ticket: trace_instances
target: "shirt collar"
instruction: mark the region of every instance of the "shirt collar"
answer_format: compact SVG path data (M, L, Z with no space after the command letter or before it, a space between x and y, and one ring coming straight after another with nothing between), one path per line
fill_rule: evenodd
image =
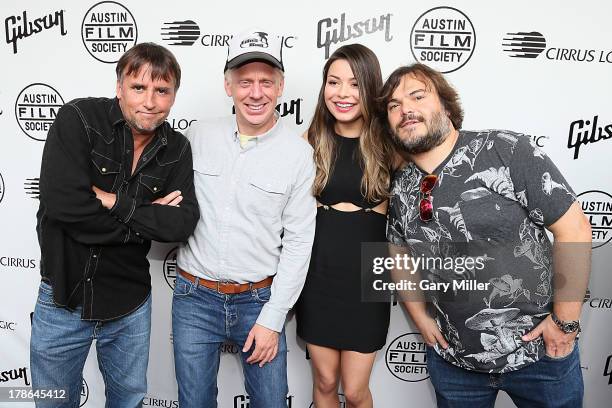
M266 132L262 134L258 135L250 140L254 141L256 145L258 145L267 143L275 137L279 133L283 126L281 122L279 113L276 110L274 113L275 122L272 128ZM236 120L234 120L233 131L233 138L236 143L240 143L239 138L240 133L238 129L238 125Z
M116 97L112 99L111 105L109 109L109 116L110 120L113 125L114 126L120 123L121 122L125 121L118 100Z

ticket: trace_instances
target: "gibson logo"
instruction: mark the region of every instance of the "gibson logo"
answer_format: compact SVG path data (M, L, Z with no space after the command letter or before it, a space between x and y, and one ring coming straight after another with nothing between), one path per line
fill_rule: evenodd
M394 38L390 35L390 20L392 15L389 13L376 17L356 22L351 25L346 23L345 13L341 13L340 19L336 18L326 18L318 21L317 48L325 48L325 59L329 58L331 44L335 44L358 38L366 34L371 34L378 31L385 31L385 41L388 42Z
M17 54L17 41L41 32L46 29L50 29L55 26L59 26L61 35L65 36L67 32L64 27L64 10L61 10L36 19L32 21L28 21L27 11L23 11L22 16L10 16L5 19L5 26L6 42L13 45L13 53Z
M604 377L608 377L608 385L612 385L612 355L610 355L609 357L608 355L606 362L603 375Z
M31 385L29 381L27 371L27 366L22 368L12 369L5 371L0 372L0 383L2 383L19 379L23 379L24 385L28 386Z
M596 114L592 121L588 120L584 121L580 120L573 121L570 125L567 148L574 149L574 159L578 158L580 149L582 145L586 145L590 143L594 143L599 141L612 138L612 124L606 125L605 127L597 126L598 117ZM586 127L591 125L590 132Z

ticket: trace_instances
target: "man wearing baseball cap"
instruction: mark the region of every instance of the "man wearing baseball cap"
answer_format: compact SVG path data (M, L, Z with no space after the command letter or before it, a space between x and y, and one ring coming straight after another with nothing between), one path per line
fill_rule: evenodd
M173 337L180 407L217 407L217 378L221 344L231 341L240 347L246 388L252 408L286 408L287 386L286 343L284 329L286 314L298 298L306 276L314 234L316 203L311 191L314 175L313 152L307 142L284 126L275 109L284 85L281 38L266 31L255 29L232 37L224 70L226 94L233 99L236 115L192 126L188 133L193 152L194 182L201 212L194 234L179 251L177 276L173 299Z

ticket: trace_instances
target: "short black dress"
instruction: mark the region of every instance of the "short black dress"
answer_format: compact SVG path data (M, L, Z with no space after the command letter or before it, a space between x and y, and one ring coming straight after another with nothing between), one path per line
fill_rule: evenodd
M297 335L308 343L336 349L369 353L381 349L385 345L389 323L390 303L361 302L361 272L360 263L362 242L386 242L386 216L370 210L378 204L367 202L361 194L361 181L363 173L358 158L359 139L335 135L337 155L333 171L325 188L317 199L322 204L317 211L315 236L309 270L304 288L296 305ZM330 205L348 201L362 208L358 211L346 212L333 209Z

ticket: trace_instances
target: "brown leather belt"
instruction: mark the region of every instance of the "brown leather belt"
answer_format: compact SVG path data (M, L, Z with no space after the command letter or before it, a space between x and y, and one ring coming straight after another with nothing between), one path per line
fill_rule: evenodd
M194 283L199 280L199 285L212 289L224 294L236 294L252 290L271 286L274 276L271 276L261 281L253 283L244 283L242 284L208 280L203 278L196 277L181 269L178 269L180 274L185 278Z

